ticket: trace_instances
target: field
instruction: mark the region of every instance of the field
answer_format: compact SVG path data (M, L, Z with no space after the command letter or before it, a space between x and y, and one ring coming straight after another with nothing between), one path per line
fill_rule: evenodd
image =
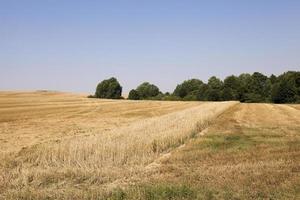
M198 105L200 103L181 103L171 102L167 103L161 102L144 102L120 101L89 99L82 95L76 95L67 93L47 92L39 91L41 92L0 92L0 128L1 132L0 141L1 142L0 151L4 152L19 151L21 148L30 146L50 140L60 140L63 138L86 135L90 135L94 133L103 133L115 128L127 125L135 121L163 115L172 112L178 111Z
M236 102L178 102L109 100L89 99L82 95L55 92L40 91L36 92L0 92L0 199L298 199L300 194L300 105L244 104Z

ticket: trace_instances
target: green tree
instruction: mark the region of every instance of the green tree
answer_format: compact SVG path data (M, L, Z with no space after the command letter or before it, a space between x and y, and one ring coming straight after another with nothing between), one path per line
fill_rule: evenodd
M208 86L213 89L216 89L221 90L223 86L223 82L218 78L214 76L212 76L208 81Z
M198 96L199 90L195 90L191 92L182 99L185 101L197 101L198 100Z
M203 101L207 101L208 99L208 93L207 95L209 88L207 84L204 84L202 85L201 86L197 92L197 100Z
M277 82L277 78L273 73L269 78L269 79L271 83L271 84L275 84Z
M239 75L238 79L240 84L239 91L238 89L239 96L238 100L242 102L246 102L248 101L248 97L250 92L250 89L252 81L252 77L251 75L247 73L242 73L244 74Z
M289 71L281 75L277 78L277 83L273 86L272 90L272 94L271 98L274 103L289 103L296 102L300 100L300 72Z
M149 82L146 82L142 83L142 84L138 86L136 90L141 100L142 99L146 99L157 96L157 95L161 93L160 92L159 88L153 84L150 84Z
M197 79L189 79L191 80L187 80L182 83L178 85L177 86L173 93L176 96L183 98L187 96L195 95L195 91L199 90L203 83L201 80ZM196 96L194 97L188 97L191 98L196 98Z
M296 101L296 89L292 81L287 79L282 79L280 82L275 84L272 90L272 101L275 103L291 103Z
M129 92L128 99L133 100L139 100L140 98L139 93L135 90L133 89Z
M206 92L207 98L207 100L212 101L218 101L222 100L222 97L223 83L220 79L214 76L208 80L208 88Z
M226 77L224 81L224 87L222 93L223 100L239 100L239 96L240 84L239 80L236 76L232 75L227 77Z
M97 98L118 99L122 98L121 97L122 92L122 88L120 84L117 80L116 78L112 77L112 78L105 80L104 80L98 84L96 89L95 96Z
M248 95L248 102L264 102L268 100L270 96L270 83L268 83L268 77L258 72L254 72L251 77L250 93Z

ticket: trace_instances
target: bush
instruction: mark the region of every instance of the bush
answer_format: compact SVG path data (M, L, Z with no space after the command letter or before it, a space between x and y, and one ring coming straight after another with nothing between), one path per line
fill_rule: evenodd
M138 91L133 89L129 92L128 99L133 100L139 100L140 98L139 93L137 92Z
M140 99L149 99L149 98L157 96L159 94L160 94L159 88L156 86L147 82L146 82L142 83L142 84L138 86L136 90L138 94Z
M185 101L197 101L197 96L192 94L190 94L186 96L182 99Z
M246 93L244 97L244 102L249 103L255 103L264 102L264 97L259 94L252 92L254 93Z
M165 95L163 99L163 100L168 101L182 101L182 98L178 97L179 96L169 95Z
M98 85L96 89L95 96L97 98L115 99L120 99L121 97L122 92L122 88L120 84L119 83L116 78L112 77L112 78L105 80L104 80L100 83Z

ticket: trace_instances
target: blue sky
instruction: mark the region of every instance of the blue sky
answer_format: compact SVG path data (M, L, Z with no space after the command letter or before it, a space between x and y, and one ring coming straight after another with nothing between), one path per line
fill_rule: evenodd
M92 93L99 81L114 76L118 78L126 92L135 87L143 81L148 81L157 85L164 91L172 91L178 83L190 78L198 78L206 81L212 74L222 78L228 75L259 71L268 75L272 73L279 74L288 70L300 70L300 0L212 0L208 1L194 0L151 0L146 1L140 0L81 1L77 0L68 1L64 0L0 0L0 90L28 90L43 89Z

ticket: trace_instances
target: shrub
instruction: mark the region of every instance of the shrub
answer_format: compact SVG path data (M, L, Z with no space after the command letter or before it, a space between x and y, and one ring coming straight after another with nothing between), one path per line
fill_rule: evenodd
M129 92L128 99L133 100L139 100L140 98L139 93L137 92L138 91L133 89Z
M147 82L146 82L142 83L142 84L138 86L136 90L138 94L140 99L146 99L157 96L159 94L160 94L159 88L156 86Z
M168 101L180 101L183 99L179 97L178 96L170 95L165 95L163 99L163 100Z
M100 83L98 85L96 89L95 96L97 98L117 99L119 99L121 98L122 91L122 88L120 84L117 80L116 78L112 77L112 78L105 80L104 80Z
M95 96L93 95L88 95L87 98L95 98Z

